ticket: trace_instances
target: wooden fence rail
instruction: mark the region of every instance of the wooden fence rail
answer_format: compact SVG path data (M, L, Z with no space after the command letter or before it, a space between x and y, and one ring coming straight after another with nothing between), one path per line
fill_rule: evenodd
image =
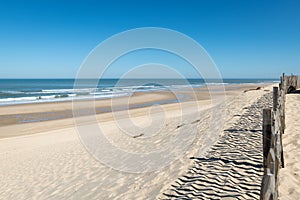
M262 181L260 200L274 200L278 199L278 180L277 180L279 169L284 167L284 161L282 141L282 134L284 134L285 126L285 94L294 92L298 88L300 88L300 76L285 76L284 73L280 80L279 88L274 86L273 91L273 109L269 108L263 110L263 159L264 173Z

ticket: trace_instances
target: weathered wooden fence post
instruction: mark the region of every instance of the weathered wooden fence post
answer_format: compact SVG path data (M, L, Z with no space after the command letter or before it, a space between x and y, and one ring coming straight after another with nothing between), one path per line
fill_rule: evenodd
M273 111L275 112L277 110L278 104L278 87L273 87Z
M285 102L286 96L285 89L286 85L285 80L285 75L283 72L281 79L281 81L280 86L281 84L280 93L280 111L279 109L280 117L280 126L281 124L280 131L280 136L281 154L281 167L283 168L285 167L284 162L283 142L282 139L285 129Z
M281 142L280 140L281 146L281 167L284 168L285 167L284 162L284 158L283 147L282 138L282 134L281 134L280 138Z
M262 181L260 199L263 200L270 200L277 199L276 184L276 158L274 148L275 147L274 140L274 135L272 135L272 128L273 123L272 110L270 109L263 109L263 157L264 175Z
M267 168L267 160L269 152L271 145L272 126L272 122L271 109L263 109L263 158L264 156L263 161L264 168Z
M281 102L282 100L281 104L282 106L281 110L282 114L281 113L282 122L281 120L282 124L281 122L282 128L282 134L284 134L285 126L285 102L286 96L285 98L286 92L285 94L286 89L285 76L284 72L282 76L282 80L281 85L282 85L281 94Z

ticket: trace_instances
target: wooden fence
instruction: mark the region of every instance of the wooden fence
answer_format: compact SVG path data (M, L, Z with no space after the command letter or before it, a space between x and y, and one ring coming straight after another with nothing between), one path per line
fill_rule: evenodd
M285 94L295 92L297 88L300 88L300 76L285 76L283 73L279 86L273 88L273 108L268 108L263 110L263 159L264 173L262 181L260 200L269 200L278 199L278 175L279 169L284 167L284 161L282 141L282 134L284 134L285 126Z

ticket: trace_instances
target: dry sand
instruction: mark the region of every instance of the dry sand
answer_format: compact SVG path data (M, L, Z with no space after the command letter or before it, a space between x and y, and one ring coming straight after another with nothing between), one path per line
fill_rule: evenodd
M193 163L186 172L170 185L166 189L160 197L162 199L260 199L260 192L263 173L262 156L262 112L263 108L270 107L272 102L272 93L267 93L250 106L244 107L243 111L235 116L238 120L222 133L216 142L209 149L204 155L199 155L192 158Z
M279 198L283 200L292 200L300 198L300 119L299 115L300 111L300 94L287 94L286 97L286 127L285 132L283 136L283 146L284 154L285 168L280 169L279 174Z
M188 138L191 134L196 136L186 151L170 164L156 171L145 173L127 173L107 167L99 162L86 151L79 138L74 125L74 119L70 118L33 123L13 124L0 127L0 135L4 139L0 139L0 199L81 199L156 199L171 186L174 180L184 174L193 163L192 157L201 155L216 142L223 130L232 127L233 123L238 121L245 111L244 107L248 107L255 102L272 87L268 86L261 90L252 90L245 93L245 89L254 87L253 85L239 88L229 88L226 99L227 104L216 97L217 104L212 104L210 100L190 101L179 104L168 104L160 106L165 112L163 126L157 131L157 135L148 135L151 131L144 132L146 137L136 138L126 135L120 130L111 113L98 114L96 117L102 130L107 133L106 138L124 150L142 153L158 149L167 145L170 138L183 134ZM125 129L130 129L132 125L127 123L128 117L136 124L143 127L153 123L159 122L162 116L161 110L154 110L149 119L149 108L139 108L128 111L119 111L115 113L123 123ZM46 109L53 110L58 109L67 110L71 108L62 108L69 105L67 103L57 109L56 104L31 105L0 108L2 117L8 114L42 112ZM116 161L127 158L117 155L110 155L109 159ZM141 163L140 169L147 168L150 163ZM82 117L82 122L89 121L89 117ZM225 114L224 118L211 118ZM183 140L178 143L184 145L187 140ZM180 109L184 107L184 114ZM16 137L10 137L15 135L23 135ZM221 126L223 119L225 124ZM130 163L134 167L135 163ZM238 177L235 181L239 181Z

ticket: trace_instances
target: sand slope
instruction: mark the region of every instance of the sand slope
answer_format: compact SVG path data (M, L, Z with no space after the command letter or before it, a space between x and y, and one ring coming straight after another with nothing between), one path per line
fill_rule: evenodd
M285 167L279 171L279 198L283 200L287 200L291 199L292 200L300 198L300 115L300 94L288 94L286 97L286 128L285 133L283 136L283 146L285 163Z
M260 195L261 180L263 175L262 154L262 109L266 107L270 106L271 98L271 93L263 97L252 105L244 108L245 112L241 115L237 115L239 119L233 126L225 130L223 134L218 140L216 144L212 146L205 156L191 158L194 160L193 164L186 173L175 181L163 194L160 198L163 199L259 199Z

